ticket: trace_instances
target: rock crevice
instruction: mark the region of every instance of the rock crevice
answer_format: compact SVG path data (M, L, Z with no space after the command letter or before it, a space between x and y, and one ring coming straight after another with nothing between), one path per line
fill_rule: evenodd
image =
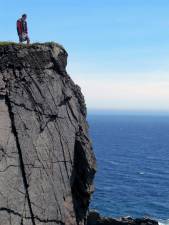
M14 113L13 115L11 104L7 94L5 97L5 102L8 108L9 115L11 122L12 133L13 133L15 138L17 150L18 150L19 160L20 168L22 176L23 182L25 189L25 199L27 199L28 204L31 217L32 225L36 225L35 221L35 217L33 213L31 202L29 194L28 186L29 187L26 174L24 162L22 154L22 150L20 146L19 140L16 127L15 128Z
M93 187L93 179L95 172L95 160L88 132L88 125L86 121L86 108L84 98L79 88L71 79L66 72L67 54L64 48L54 43L46 43L27 46L9 44L9 45L0 46L0 172L0 225L41 225L46 224L84 225L86 222L87 212Z

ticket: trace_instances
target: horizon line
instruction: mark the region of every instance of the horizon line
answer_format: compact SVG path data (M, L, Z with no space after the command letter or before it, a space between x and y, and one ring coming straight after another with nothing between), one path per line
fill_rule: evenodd
M88 106L87 110L88 114L95 114L112 115L123 114L121 115L127 114L127 115L131 114L134 115L132 114L139 115L166 115L164 116L168 115L169 117L169 110L146 110L130 109L109 109L93 108L89 108Z

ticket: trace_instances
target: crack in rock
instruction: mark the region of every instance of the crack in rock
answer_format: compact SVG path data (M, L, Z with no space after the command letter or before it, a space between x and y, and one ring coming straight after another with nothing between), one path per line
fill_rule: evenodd
M91 195L93 191L93 182L94 174L96 170L95 159L88 131L88 125L86 119L86 108L85 101L80 89L71 79L66 70L67 60L68 55L62 46L55 43L49 43L41 44L37 43L29 46L23 45L7 44L0 47L0 158L0 225L11 225L15 224L26 225L54 224L65 225L85 225Z
M8 213L8 214L12 214L19 217L23 218L27 220L32 220L32 217L26 217L22 215L22 214L15 211L11 209L3 207L2 208L1 206L0 211L4 211ZM34 220L40 221L38 222L49 223L56 223L62 225L63 225L65 224L61 221L53 219L43 219L36 216L35 215Z
M32 225L36 225L34 216L32 208L29 194L28 189L29 186L27 180L25 169L24 163L22 155L22 149L21 149L18 137L17 131L15 125L14 116L12 110L11 104L9 99L7 95L6 94L5 102L6 100L6 104L8 107L9 115L11 120L12 130L13 133L15 138L18 151L20 163L20 167L22 174L23 181L26 193L26 197L27 199L30 212L32 223Z

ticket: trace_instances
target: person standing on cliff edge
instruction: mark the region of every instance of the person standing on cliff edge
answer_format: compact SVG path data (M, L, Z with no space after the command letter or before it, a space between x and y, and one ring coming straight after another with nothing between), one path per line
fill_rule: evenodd
M19 43L21 43L27 41L27 45L28 43L29 45L30 41L28 34L27 21L26 22L27 16L26 14L23 14L21 18L17 20L17 31L19 38Z

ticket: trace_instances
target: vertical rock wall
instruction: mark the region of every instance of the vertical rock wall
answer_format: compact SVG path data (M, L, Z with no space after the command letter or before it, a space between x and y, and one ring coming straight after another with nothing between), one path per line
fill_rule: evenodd
M86 108L84 99L79 87L75 85L66 72L67 53L60 45L48 43L31 45L29 47L16 45L12 45L0 46L0 225L40 225L49 224L70 225L85 224L88 207L91 193L93 192L93 187L92 183L95 172L95 160L88 132L88 126L86 120Z

